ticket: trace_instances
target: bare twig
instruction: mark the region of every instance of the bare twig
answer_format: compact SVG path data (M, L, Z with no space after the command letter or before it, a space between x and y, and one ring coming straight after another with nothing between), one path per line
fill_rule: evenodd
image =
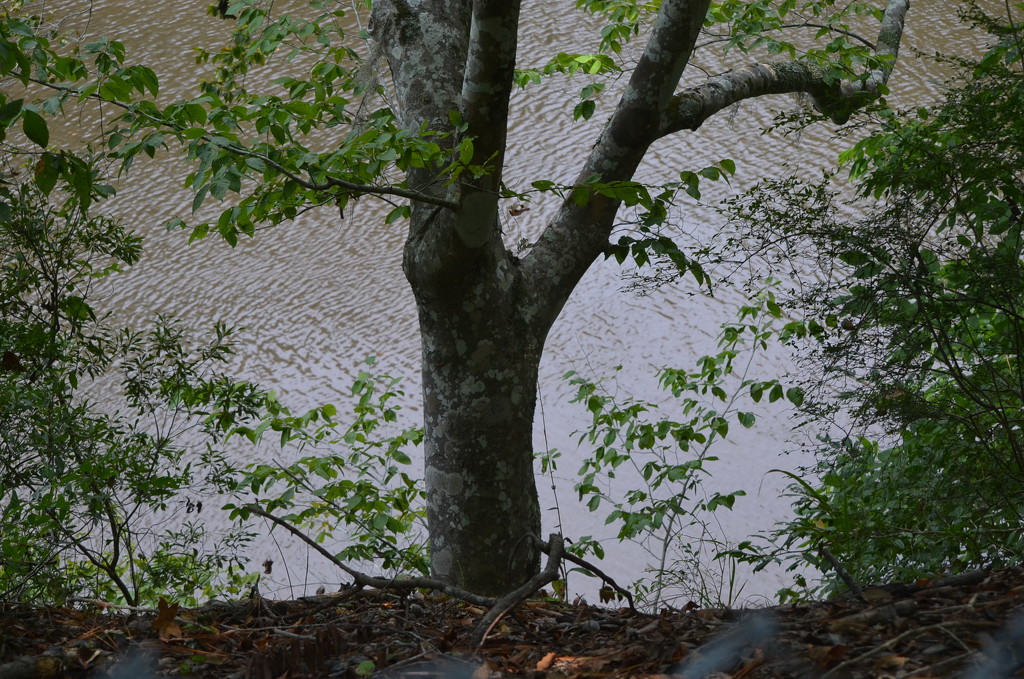
M940 631L948 632L947 628L949 621L910 629L861 654L839 664L821 676L820 679L825 679L836 674L841 674L841 671L854 665L863 660L894 646L905 639L933 631ZM960 623L974 626L989 627L997 628L1001 626L997 623L986 621L975 621L970 623L964 622Z
M96 598L71 597L67 599L68 603L78 603L91 605L101 610L121 610L135 612L154 612L157 610L151 607L133 605L115 604Z
M859 599L863 599L863 590L833 553L825 545L819 545L819 551L824 558L832 565L836 573L843 581L854 595Z
M225 634L234 633L248 634L253 632L264 631L271 632L277 635L289 638L310 641L317 641L315 636L299 634L291 632L276 626L264 627L249 627L241 628L221 623L220 626ZM312 627L315 625L303 625L306 627Z
M572 554L568 552L564 552L562 558L584 568L593 573L600 578L626 599L631 611L637 612L632 594L626 589L618 585L615 580L600 569L595 566L581 557ZM547 553L547 546L541 543L541 550Z

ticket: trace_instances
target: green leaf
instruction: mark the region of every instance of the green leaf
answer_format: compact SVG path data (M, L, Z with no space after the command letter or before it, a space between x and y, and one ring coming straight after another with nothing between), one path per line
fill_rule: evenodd
M144 94L147 89L153 97L157 96L159 88L158 79L154 71L148 67L142 65L138 65L131 68L131 79L136 88L139 92Z
M71 183L75 191L75 194L83 210L88 210L91 203L93 184L91 171L87 168L77 167L71 177Z
M46 121L37 113L27 108L22 114L23 124L23 129L26 136L30 140L43 148L47 148L49 141L49 133Z
M714 181L717 181L721 176L721 172L718 168L714 167L706 167L699 171L699 175Z
M36 164L34 170L34 180L36 184L45 195L49 195L56 183L59 173L60 158L50 153L44 153L42 157Z
M701 193L699 189L699 176L691 171L685 170L679 173L680 181L683 185L685 192L698 201L701 197Z
M411 208L407 205L402 205L391 210L385 219L385 224L390 224L401 219L408 218L411 214Z
M22 111L23 105L23 100L20 99L7 102L0 107L0 127L8 127L15 121Z
M473 159L474 151L474 146L471 139L464 139L460 145L459 150L459 158L461 163L465 165L469 165Z
M75 321L84 321L89 320L95 317L91 306L86 302L84 298L76 296L70 296L61 301L61 308L69 319Z
M573 112L573 119L578 120L581 118L585 120L590 120L596 109L596 103L592 100L585 100L575 106Z

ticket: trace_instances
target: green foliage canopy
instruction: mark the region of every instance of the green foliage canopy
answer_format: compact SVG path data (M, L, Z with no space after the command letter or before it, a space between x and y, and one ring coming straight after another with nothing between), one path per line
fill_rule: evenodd
M806 407L807 417L836 424L818 449L820 483L799 479L795 487L797 517L778 534L783 550L797 549L810 563L827 571L843 566L854 583L905 581L937 573L1018 562L1024 554L1024 524L1020 501L1024 491L1024 375L1019 358L1024 344L1024 263L1022 259L1022 198L1024 77L1019 23L996 20L975 9L967 17L992 35L995 42L981 59L946 58L959 72L941 103L885 117L881 131L842 154L863 199L854 204L868 216L853 223L842 218L828 185L809 186L790 178L766 182L731 206L744 225L766 224L761 234L780 257L829 262L823 270L831 274L793 302L810 320L793 326L792 337L814 337L809 367L823 375Z

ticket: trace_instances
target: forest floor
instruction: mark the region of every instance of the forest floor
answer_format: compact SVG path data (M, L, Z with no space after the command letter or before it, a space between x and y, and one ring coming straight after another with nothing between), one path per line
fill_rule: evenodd
M147 679L172 676L205 679L298 679L309 677L450 679L643 677L736 679L957 677L983 679L1024 676L1024 619L1016 617L1024 601L1024 567L865 590L863 599L792 604L760 609L696 609L648 615L629 610L532 599L501 617L478 646L471 643L472 632L485 610L449 597L395 594L378 590L354 590L289 601L252 599L179 610L170 605L159 611L130 611L94 606L85 609L47 608L0 602L0 679L116 678Z

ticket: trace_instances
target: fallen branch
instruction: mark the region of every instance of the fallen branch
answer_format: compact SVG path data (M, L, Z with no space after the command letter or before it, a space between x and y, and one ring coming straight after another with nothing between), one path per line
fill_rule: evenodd
M494 598L477 595L432 578L413 576L405 576L393 578L385 578L369 576L353 569L340 560L300 530L257 505L247 504L245 509L265 518L282 527L303 541L343 571L353 578L354 584L361 587L373 587L379 589L398 589L403 590L426 589L436 590L470 603L481 606L493 606L498 602Z
M403 590L424 589L436 590L469 603L490 608L473 631L473 644L479 646L491 629L503 615L543 587L557 579L562 560L567 560L593 572L627 599L631 610L635 611L632 595L599 569L580 557L566 553L561 535L551 534L546 544L535 536L530 536L548 556L547 564L543 570L514 591L498 599L477 595L432 578L413 576L390 578L373 577L355 570L343 562L299 529L255 504L247 504L244 508L282 527L303 541L351 577L356 586Z
M548 560L545 568L517 589L498 600L482 618L474 630L471 643L478 648L483 642L486 636L503 615L543 587L557 579L562 560L565 556L562 536L558 534L551 534L546 545L534 536L530 536L537 542L541 544L541 550L548 554Z
M819 552L833 567L837 575L841 578L853 595L859 599L864 600L864 595L863 590L859 585L852 577L843 565L838 559L824 544L819 545Z
M638 612L635 607L632 595L628 590L618 585L615 580L598 568L584 559L580 557L564 551L562 558L586 569L602 579L607 584L626 599L629 607L632 612ZM541 550L548 554L548 546L541 542L537 539Z

